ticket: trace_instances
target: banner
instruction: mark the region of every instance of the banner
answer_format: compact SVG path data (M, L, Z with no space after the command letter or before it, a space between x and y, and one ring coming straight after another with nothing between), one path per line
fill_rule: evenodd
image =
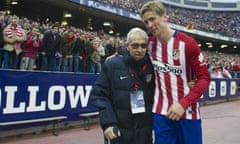
M7 122L12 121L25 120L37 118L41 118L53 116L67 116L69 121L74 120L79 120L79 114L87 112L97 111L97 109L92 106L89 98L92 87L97 77L97 74L76 74L64 73L42 72L19 71L1 70L0 71L0 122Z
M227 99L225 100L232 98L240 97L240 91L239 93L238 88L240 84L240 79L211 79L211 81L208 89L201 98L200 102L206 102L211 101L222 100Z

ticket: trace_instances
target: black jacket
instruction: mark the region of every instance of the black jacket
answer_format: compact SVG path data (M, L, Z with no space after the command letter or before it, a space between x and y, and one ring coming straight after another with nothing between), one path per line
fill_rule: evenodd
M3 38L3 29L0 23L0 48L3 48L4 41ZM2 51L1 49L0 52Z
M120 129L121 137L117 140L115 140L119 142L111 142L111 144L151 144L152 142L152 103L153 99L154 77L152 65L147 57L139 61L135 61L133 58L132 59L126 51L124 56L117 56L111 59L103 65L103 69L95 83L95 85L91 92L91 98L93 103L100 111L100 123L103 129L105 129L110 126L116 126ZM138 114L131 114L130 97L130 92L135 91L134 85L134 81L137 81L138 85L138 90L142 90L144 94L145 108L146 112ZM142 70L145 65L146 70ZM130 75L133 73L134 77Z
M39 49L40 52L46 52L47 56L55 56L56 51L59 51L60 41L61 41L61 37L59 33L54 34L52 31L48 31L44 33L43 41L43 45L42 48Z
M73 49L72 53L77 55L82 56L83 53L85 53L84 44L83 46L83 41L79 38L78 37L75 41L75 45Z

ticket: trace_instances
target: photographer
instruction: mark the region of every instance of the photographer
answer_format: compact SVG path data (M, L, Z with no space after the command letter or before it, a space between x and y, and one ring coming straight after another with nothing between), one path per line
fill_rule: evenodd
M20 69L27 70L33 70L34 66L36 63L36 59L38 55L38 51L39 49L42 45L42 34L40 34L38 28L32 28L32 29L27 35L27 39L24 44L23 53L20 66Z

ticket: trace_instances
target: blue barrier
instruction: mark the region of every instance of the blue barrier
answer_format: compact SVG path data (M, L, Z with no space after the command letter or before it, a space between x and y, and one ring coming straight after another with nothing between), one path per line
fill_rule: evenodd
M83 73L79 74L69 73L49 72L33 71L4 70L0 70L0 122L8 122L41 118L63 116L67 117L66 121L68 122L80 120L79 114L86 113L97 111L97 110L91 103L89 96L93 85L97 77L97 74ZM212 79L208 90L205 92L200 101L203 102L234 98L239 96L238 86L240 85L240 79ZM0 127L0 130L10 129L13 127L9 126L7 127Z
M93 83L94 83L97 77L97 74L89 74L81 73L83 74L65 73L50 72L30 71L4 70L0 70L0 118L1 116L0 122L7 122L24 120L44 118L48 117L57 116L67 116L66 121L73 121L80 120L79 114L89 112L97 111L97 109L92 106L89 98ZM1 127L0 130L5 128Z
M238 87L240 84L240 79L211 79L211 81L208 89L201 98L200 101L202 103L210 102L213 101L224 100L228 100L232 98L240 97L240 92L238 91Z

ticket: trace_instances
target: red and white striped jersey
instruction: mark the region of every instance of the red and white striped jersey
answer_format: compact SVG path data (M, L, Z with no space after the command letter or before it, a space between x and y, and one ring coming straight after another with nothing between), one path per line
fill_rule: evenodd
M210 78L204 57L201 53L201 51L197 44L195 40L189 36L181 32L176 31L172 38L170 39L168 43L162 43L158 41L156 37L149 37L149 48L148 52L151 60L154 67L155 73L155 92L154 97L153 112L159 114L166 115L169 108L173 103L179 102L184 108L186 110L182 118L185 119L200 119L199 106L198 102L201 96L208 87L210 80ZM196 79L196 82L193 88L189 89L188 82L193 79Z

